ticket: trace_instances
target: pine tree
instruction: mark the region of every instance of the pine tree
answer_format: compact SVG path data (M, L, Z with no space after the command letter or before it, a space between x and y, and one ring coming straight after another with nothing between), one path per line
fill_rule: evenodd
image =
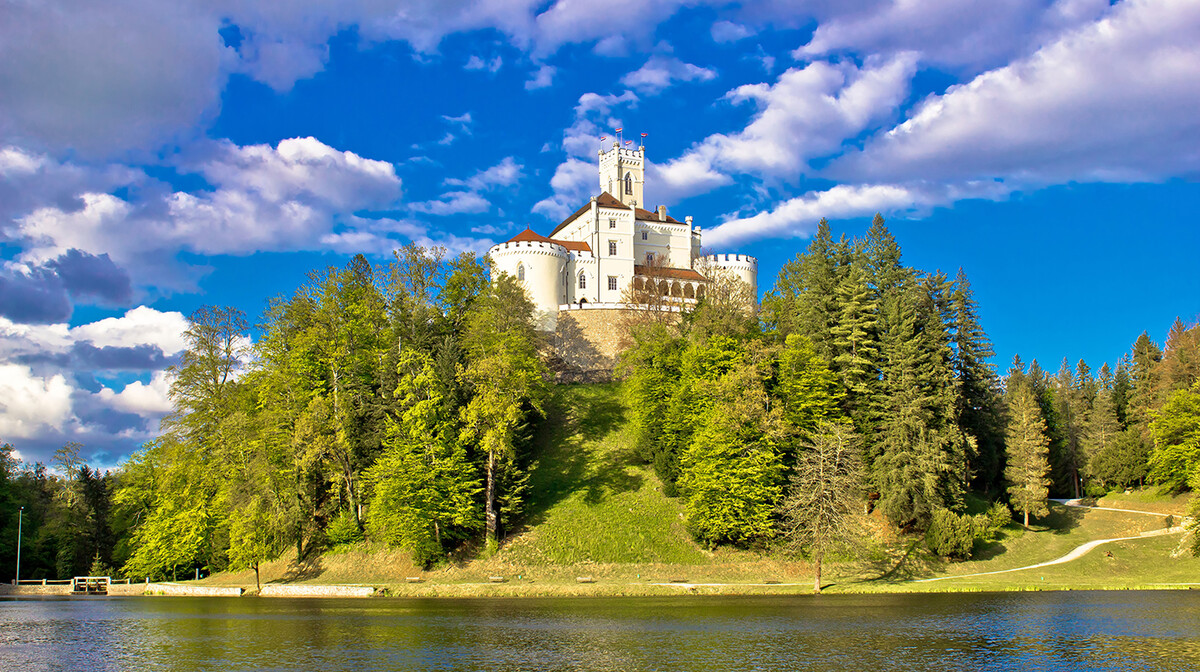
M1091 480L1107 481L1106 465L1110 460L1110 454L1114 451L1117 438L1121 431L1110 391L1101 387L1097 392L1095 403L1082 432L1082 446L1085 456L1086 472Z
M965 449L961 435L954 423L956 390L951 363L951 352L941 309L945 280L939 276L918 285L914 284L892 301L888 331L881 345L885 364L883 368L882 423L879 446L882 453L871 466L880 495L879 505L885 515L897 524L924 527L938 508L958 508L961 503Z
M1137 339L1130 354L1130 370L1131 386L1128 405L1126 413L1127 424L1135 426L1147 441L1151 439L1149 427L1153 412L1158 406L1159 371L1158 366L1162 359L1162 353L1158 346L1150 339L1147 333L1143 332Z
M879 385L878 361L880 356L877 330L879 305L868 280L864 266L865 260L861 255L857 255L838 287L838 301L841 308L839 317L831 329L833 340L833 350L837 353L834 363L843 388L846 392L844 408L861 432L873 434L871 411L878 403Z
M835 244L827 221L822 219L812 241L806 251L784 265L774 288L763 300L764 319L780 341L793 333L805 336L828 362L833 360L834 352L830 332L840 314L837 302L837 290L843 271L838 260L844 257L845 242Z
M1048 512L1046 502L1050 482L1046 428L1040 409L1032 390L1023 385L1010 391L1008 428L1006 436L1007 467L1004 474L1010 484L1008 489L1013 507L1024 513L1024 526L1028 528L1030 514L1043 515Z
M970 284L961 267L955 281L951 301L955 375L959 384L956 419L959 429L965 434L963 442L976 448L969 456L968 474L974 473L978 483L986 488L1000 480L1003 446L1003 436L1001 431L999 383L993 367L988 361L994 354L990 341L978 322L977 307Z

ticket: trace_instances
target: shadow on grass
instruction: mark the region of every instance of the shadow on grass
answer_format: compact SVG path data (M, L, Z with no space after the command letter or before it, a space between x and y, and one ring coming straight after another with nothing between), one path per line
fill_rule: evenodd
M1086 509L1068 507L1056 504L1051 504L1047 515L1037 518L1031 518L1030 530L1040 532L1046 531L1056 534L1067 534L1081 525ZM1018 517L1014 515L1014 523Z
M278 578L267 583L290 583L314 579L321 575L324 571L321 554L315 553L302 560L292 560L283 575Z
M627 473L626 468L637 461L629 451L610 451L600 455L596 445L605 437L620 428L625 420L625 410L614 384L567 386L558 388L547 406L547 416L535 436L537 460L530 475L530 493L525 521L525 525L535 525L544 521L547 511L559 502L576 492L583 491L588 504L600 503L610 494L637 489L642 486L642 476Z
M865 561L862 573L870 577L860 581L860 583L883 583L902 582L930 576L941 570L941 560L934 561L921 557L920 547L923 542L922 538L912 539L906 549L898 558L893 555L884 555L877 558Z

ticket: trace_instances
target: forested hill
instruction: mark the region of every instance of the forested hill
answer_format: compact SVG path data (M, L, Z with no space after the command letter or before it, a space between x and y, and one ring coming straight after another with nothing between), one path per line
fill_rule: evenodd
M966 277L910 268L879 216L863 240L835 240L824 221L806 250L785 266L760 308L737 281L716 274L706 298L683 313L646 309L621 325L630 343L619 370L634 450L680 507L685 532L705 546L801 550L814 559L846 542L855 512L873 508L900 532L924 534L939 555L969 554L971 538L992 533L1013 511L1037 518L1051 494L1095 493L1144 481L1177 490L1200 486L1200 327L1177 322L1162 349L1145 334L1113 365L1065 364L1056 376L1018 359L1000 378ZM270 301L253 347L245 347L246 317L229 308L204 308L191 316L184 355L170 392L176 411L163 422L162 433L114 473L98 474L80 461L77 445L59 451L56 476L40 465L16 465L7 446L0 461L0 565L15 561L16 509L24 505L22 577L111 573L160 578L258 566L286 551L302 557L361 539L406 550L418 565L442 562L450 550L489 556L515 526L538 521L530 513L532 467L546 457L533 440L552 390L525 290L510 276L491 277L479 259L409 246L375 269L360 255L346 267L317 271L294 295ZM965 515L967 494L993 503L988 515Z

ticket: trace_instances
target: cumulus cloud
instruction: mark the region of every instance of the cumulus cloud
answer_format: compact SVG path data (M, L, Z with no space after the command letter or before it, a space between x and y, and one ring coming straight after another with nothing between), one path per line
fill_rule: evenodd
M66 422L71 419L71 397L73 390L63 375L57 374L46 377L35 375L30 367L16 364L0 363L0 435L8 439L33 437L48 429L61 430Z
M393 206L399 199L402 185L392 164L336 150L311 137L282 140L277 146L261 145L238 146L226 141L213 144L205 158L187 167L205 178L215 188L207 191L170 193L159 200L127 201L113 194L88 192L80 195L81 207L44 206L18 219L17 235L25 248L20 257L25 263L44 263L74 248L105 256L127 267L180 249L205 254L245 254L265 250L315 249L321 236L332 230L338 218L355 211Z
M894 114L908 94L910 82L916 67L916 55L907 52L888 59L870 59L861 67L848 63L817 62L784 71L774 84L750 84L737 87L725 95L733 103L753 103L759 108L750 123L737 133L710 135L678 158L654 167L653 177L662 181L668 193L676 198L690 196L731 182L729 174L742 173L774 179L794 179L810 171L809 161L841 153L845 143Z
M170 355L183 351L186 347L184 332L187 328L187 320L181 313L173 311L164 312L145 306L139 306L128 311L122 317L112 317L71 328L69 334L74 341L86 341L98 347L132 347L142 345L154 345L164 353Z
M729 43L739 41L754 34L754 31L744 25L725 20L714 22L710 31L712 39L718 43Z
M159 418L171 412L174 408L168 396L172 378L168 371L156 371L147 385L139 381L131 382L118 392L106 387L95 395L101 403L117 410L142 416Z
M878 212L898 214L915 214L926 211L934 206L970 198L998 199L1006 196L1010 189L1001 183L980 182L957 185L923 184L883 184L841 185L786 200L767 211L744 217L732 217L704 234L705 243L712 246L725 247L749 240L762 238L807 237L814 231L821 218L839 219L868 216Z
M641 68L627 74L621 79L621 83L644 94L656 94L678 82L707 81L714 79L717 75L716 71L684 62L675 57L654 55Z
M1071 32L1025 59L985 73L928 100L904 123L872 139L862 151L839 159L829 174L847 180L889 180L915 175L925 179L1009 178L1037 184L1076 180L1151 180L1200 172L1200 119L1195 112L1200 106L1200 5L1162 0L1124 0L1105 19Z
M1109 9L1109 0L1017 0L1005 2L971 4L968 12L959 0L883 0L862 8L847 6L815 11L818 25L810 42L796 49L793 54L798 60L819 57L842 51L881 53L919 52L925 62L946 66L978 69L993 67L1037 48L1066 29L1093 21Z
M524 86L526 90L535 90L550 87L557 70L554 66L546 65L542 65L534 73L529 80L526 81Z
M446 178L445 184L455 186L465 187L474 191L481 191L497 187L509 187L515 185L522 177L523 166L515 161L515 157L510 156L504 158L496 165L483 170L464 180L452 178Z
M441 216L469 213L479 213L486 212L490 207L490 202L477 193L470 191L452 191L444 194L437 199L423 202L416 202L409 205L410 209L416 212Z
M476 55L471 55L464 67L464 69L471 71L481 71L485 70L491 73L495 73L499 71L503 64L503 59L498 55L489 60L485 60Z

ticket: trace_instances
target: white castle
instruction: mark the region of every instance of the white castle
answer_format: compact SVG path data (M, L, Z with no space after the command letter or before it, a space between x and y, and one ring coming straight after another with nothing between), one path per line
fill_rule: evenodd
M701 256L701 226L693 226L691 215L681 222L669 216L662 204L653 211L641 207L644 201L645 148L623 149L618 139L608 151L599 151L599 194L555 227L546 237L527 229L505 242L492 247L488 254L497 271L508 273L524 283L535 306L540 329L554 330L559 312L592 308L623 308L622 300L629 285L640 290L657 283L662 295L684 304L702 298L712 269L724 269L749 285L757 296L757 259L741 254L712 254Z

